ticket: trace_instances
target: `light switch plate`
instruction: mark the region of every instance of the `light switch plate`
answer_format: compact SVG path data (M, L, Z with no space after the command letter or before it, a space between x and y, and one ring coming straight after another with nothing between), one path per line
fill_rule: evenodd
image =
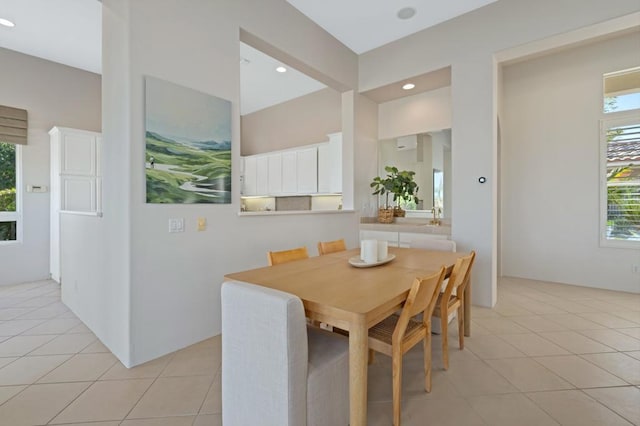
M32 193L45 193L48 191L48 187L45 185L27 185L27 192Z
M176 218L172 219L169 219L169 232L171 233L184 232L184 218Z
M207 226L207 223L206 218L202 217L199 217L197 220L197 230L200 231L205 231Z

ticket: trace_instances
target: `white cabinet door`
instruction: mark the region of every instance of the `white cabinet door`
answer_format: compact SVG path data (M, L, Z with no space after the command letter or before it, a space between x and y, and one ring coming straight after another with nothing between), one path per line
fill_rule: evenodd
M244 157L244 170L243 191L243 195L250 196L257 195L257 165L256 156Z
M318 174L317 151L317 147L302 149L296 151L297 155L297 177L298 187L297 192L301 194L310 194L318 192Z
M97 139L95 135L88 133L77 133L69 131L63 131L61 134L61 144L60 142L61 156L60 173L64 175L75 175L92 176L97 174L96 159L97 143Z
M282 154L274 154L268 155L268 194L271 195L281 194L283 185L282 176Z
M64 211L83 212L96 212L98 207L97 198L97 185L96 178L82 176L64 175L60 177L61 183L60 193L61 195L61 204Z
M67 212L98 215L102 210L101 191L102 187L101 176L101 134L83 130L55 127L49 131L50 137L50 269L51 277L60 283L60 211Z
M268 179L269 175L268 170L268 156L257 156L256 160L257 180L256 185L256 189L257 195L268 195Z
M55 127L50 131L51 141L50 147L51 151L51 207L64 211L84 213L99 213L102 207L101 202L101 170L100 163L101 135L94 132L67 128Z
M298 192L297 172L297 156L295 151L288 152L282 152L282 189L283 193L289 194L293 194Z
M401 232L399 234L399 246L407 248L410 247L412 242L418 242L427 239L449 239L448 235L438 234L411 233Z

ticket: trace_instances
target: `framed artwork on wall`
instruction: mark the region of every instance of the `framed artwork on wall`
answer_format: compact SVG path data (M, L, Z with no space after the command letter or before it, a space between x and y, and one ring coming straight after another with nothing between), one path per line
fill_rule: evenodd
M145 80L145 128L146 150L145 158L146 184L146 203L181 204L208 203L223 204L231 204L231 102L226 100L166 81L147 76Z

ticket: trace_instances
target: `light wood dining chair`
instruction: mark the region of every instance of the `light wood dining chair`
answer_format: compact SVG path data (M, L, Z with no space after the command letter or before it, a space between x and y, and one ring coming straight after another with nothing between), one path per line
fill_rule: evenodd
M298 248L288 250L278 251L269 251L267 254L268 258L269 266L271 266L297 260L305 259L309 258L307 248L303 246Z
M318 251L319 255L323 255L346 250L346 245L344 239L337 240L325 242L318 242Z
M442 352L444 369L447 370L449 366L448 341L448 322L447 320L452 313L457 311L459 342L460 349L464 349L464 291L469 284L471 271L475 257L475 251L471 251L470 255L462 257L457 260L449 277L448 283L443 292L440 293L432 316L440 319L442 330L441 334L442 340Z
M456 244L453 240L433 238L425 236L421 238L414 238L409 243L410 248L416 248L430 250L452 252L456 252ZM442 334L442 329L440 321L440 317L437 317L432 320L432 332L436 334ZM444 279L442 290L444 290L448 282L447 278ZM451 322L455 316L455 315L450 315L447 321Z
M369 329L369 348L392 357L393 401L393 426L400 426L401 416L401 401L402 361L403 355L419 342L423 342L424 352L425 388L427 392L431 392L431 318L445 273L445 269L443 266L437 274L424 278L416 278L413 283L400 315L392 315ZM422 320L418 321L412 317L422 313Z

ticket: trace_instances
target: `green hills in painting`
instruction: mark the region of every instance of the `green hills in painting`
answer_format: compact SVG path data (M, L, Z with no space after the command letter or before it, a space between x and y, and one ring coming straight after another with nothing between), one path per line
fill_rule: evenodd
M229 203L231 186L231 146L230 141L197 141L179 142L154 132L146 131L146 169L147 203Z

